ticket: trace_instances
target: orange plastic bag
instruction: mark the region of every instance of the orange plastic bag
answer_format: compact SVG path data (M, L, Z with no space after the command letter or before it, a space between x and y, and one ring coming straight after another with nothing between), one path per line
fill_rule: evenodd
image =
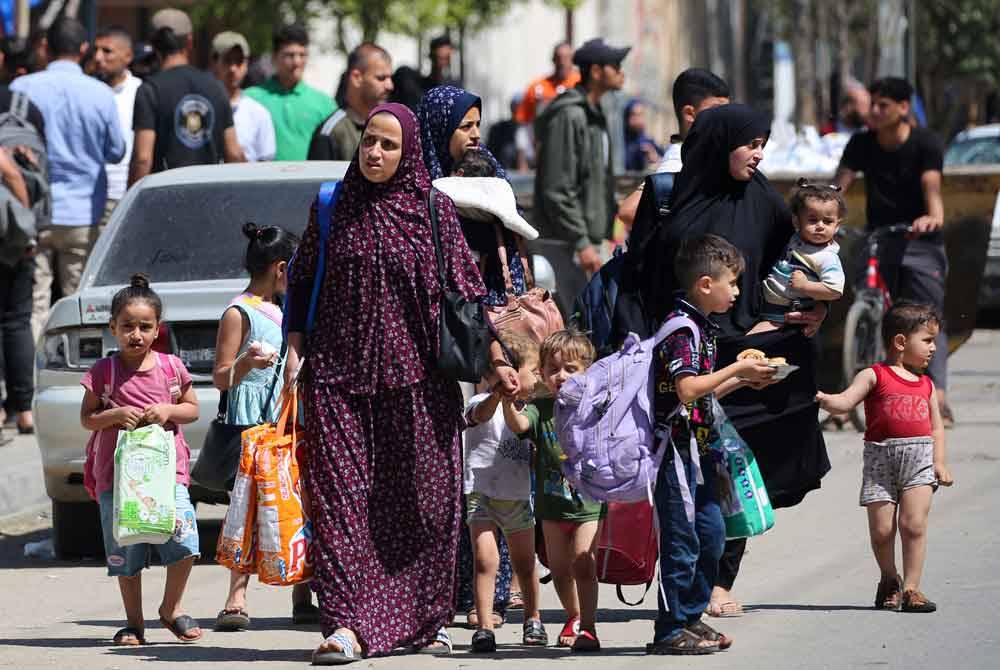
M312 535L311 527L304 512L300 486L299 468L296 453L297 441L302 439L303 433L296 432L297 412L297 394L293 388L292 392L285 394L283 407L278 423L267 426L267 432L261 436L257 443L254 474L257 496L257 575L262 583L274 585L293 585L312 578L313 569L307 560L307 551ZM286 428L291 417L291 432L286 435Z
M253 573L256 569L256 555L257 492L255 476L255 463L258 439L266 433L267 425L252 427L241 434L242 447L240 463L237 472L233 489L230 494L230 504L218 539L216 551L216 561L221 565L243 573Z

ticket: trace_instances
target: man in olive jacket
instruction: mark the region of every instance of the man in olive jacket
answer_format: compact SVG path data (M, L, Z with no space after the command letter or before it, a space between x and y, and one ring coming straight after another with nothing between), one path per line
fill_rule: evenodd
M623 88L624 80L621 64L631 47L614 48L598 38L587 42L576 51L573 59L581 73L581 83L554 99L535 122L535 134L539 142L535 189L535 222L544 240L535 244L535 249L550 261L557 279L557 298L564 315L569 317L576 296L583 290L589 277L601 268L600 245L609 237L616 207L614 201L611 138L600 102L605 93Z

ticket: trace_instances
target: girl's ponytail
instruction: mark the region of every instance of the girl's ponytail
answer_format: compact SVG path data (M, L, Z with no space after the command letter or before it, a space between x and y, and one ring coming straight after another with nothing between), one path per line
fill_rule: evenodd
M269 226L261 227L251 221L242 225L242 232L248 239L248 244L245 256L245 267L252 278L264 275L274 263L282 261L288 262L299 244L299 237L277 226Z
M161 318L163 309L161 300L157 293L150 287L150 279L147 274L137 273L131 277L129 286L118 291L113 297L111 307L111 320L116 319L123 308L135 301L142 301L153 307L158 322Z

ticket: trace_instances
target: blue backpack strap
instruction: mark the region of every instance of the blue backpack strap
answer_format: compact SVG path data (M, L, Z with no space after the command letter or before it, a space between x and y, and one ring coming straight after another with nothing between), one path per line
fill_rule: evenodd
M321 185L318 198L319 252L316 271L306 319L306 331L310 333L314 326L319 295L322 287L325 270L327 242L331 231L332 213L340 194L342 187L342 182L338 181L325 182Z

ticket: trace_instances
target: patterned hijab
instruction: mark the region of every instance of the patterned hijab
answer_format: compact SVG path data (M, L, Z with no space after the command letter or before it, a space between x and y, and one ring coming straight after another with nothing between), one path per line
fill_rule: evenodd
M379 184L369 181L360 170L359 159L361 148L356 152L343 179L343 189L333 217L333 228L355 224L371 216L382 221L414 218L414 214L419 214L419 220L424 223L426 215L426 196L431 184L422 156L419 125L412 111L402 104L394 103L383 103L374 108L368 116L366 126L376 114L389 113L398 120L402 129L402 157L395 173L388 181Z
M479 97L460 88L447 85L436 87L427 92L421 101L417 111L421 130L424 162L432 180L450 176L455 162L450 154L449 147L451 138L469 109L475 107L482 111L482 103ZM483 145L480 149L493 163L497 177L507 179L507 175L499 162Z

